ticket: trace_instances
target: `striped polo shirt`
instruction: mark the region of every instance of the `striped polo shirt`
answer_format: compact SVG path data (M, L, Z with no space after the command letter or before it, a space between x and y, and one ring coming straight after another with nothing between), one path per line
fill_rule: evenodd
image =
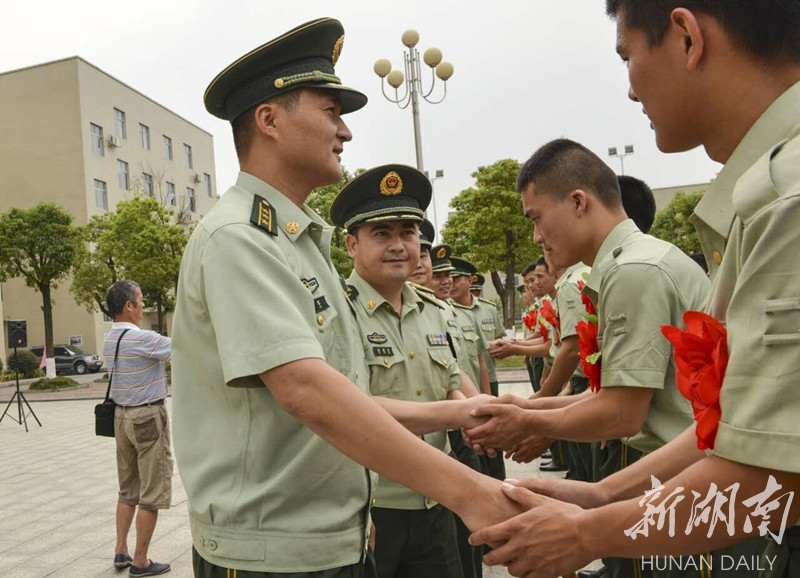
M152 331L142 330L132 323L124 322L115 322L105 337L103 352L109 371L113 370L113 378L111 386L111 397L118 405L135 406L154 402L167 396L166 372L165 368L170 356L171 339ZM119 353L115 365L114 358L116 346L121 333L126 329L130 330L124 335L120 344Z

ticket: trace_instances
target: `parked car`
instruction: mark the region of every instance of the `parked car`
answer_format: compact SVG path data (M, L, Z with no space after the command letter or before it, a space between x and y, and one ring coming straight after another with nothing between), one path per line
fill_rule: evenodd
M54 353L56 368L56 373L68 373L85 374L89 372L99 372L103 365L103 361L98 355L85 353L82 349L76 346L60 344L54 346ZM31 352L41 359L44 349L43 345L30 348Z

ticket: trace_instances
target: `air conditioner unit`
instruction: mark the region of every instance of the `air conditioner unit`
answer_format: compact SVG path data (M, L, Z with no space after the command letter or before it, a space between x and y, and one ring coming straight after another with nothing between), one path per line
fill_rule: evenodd
M193 178L194 182L197 183L201 183L202 181L201 175L197 173L196 173Z
M120 146L117 137L113 135L109 135L107 139L107 142L108 146L112 148Z

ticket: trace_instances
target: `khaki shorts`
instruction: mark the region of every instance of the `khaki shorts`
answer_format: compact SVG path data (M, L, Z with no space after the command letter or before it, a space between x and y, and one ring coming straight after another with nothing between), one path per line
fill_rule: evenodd
M115 431L119 485L119 502L149 510L168 509L171 504L171 483L173 472L173 461L171 453L168 414L164 405L136 407L117 406L115 412Z

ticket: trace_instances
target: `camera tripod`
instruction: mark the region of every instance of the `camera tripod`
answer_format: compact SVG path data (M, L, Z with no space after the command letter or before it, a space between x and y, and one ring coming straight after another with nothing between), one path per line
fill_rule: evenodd
M4 419L7 413L11 420L19 424L24 424L26 432L28 432L27 419L28 415L32 415L40 427L42 427L41 423L28 402L24 395L20 390L19 377L19 369L15 367L16 375L16 391L6 406L5 410L0 418L0 423ZM18 411L18 417L16 420L9 412L11 405L16 401ZM15 358L17 357L17 349L15 346L14 350ZM27 408L27 412L23 407L23 403Z

